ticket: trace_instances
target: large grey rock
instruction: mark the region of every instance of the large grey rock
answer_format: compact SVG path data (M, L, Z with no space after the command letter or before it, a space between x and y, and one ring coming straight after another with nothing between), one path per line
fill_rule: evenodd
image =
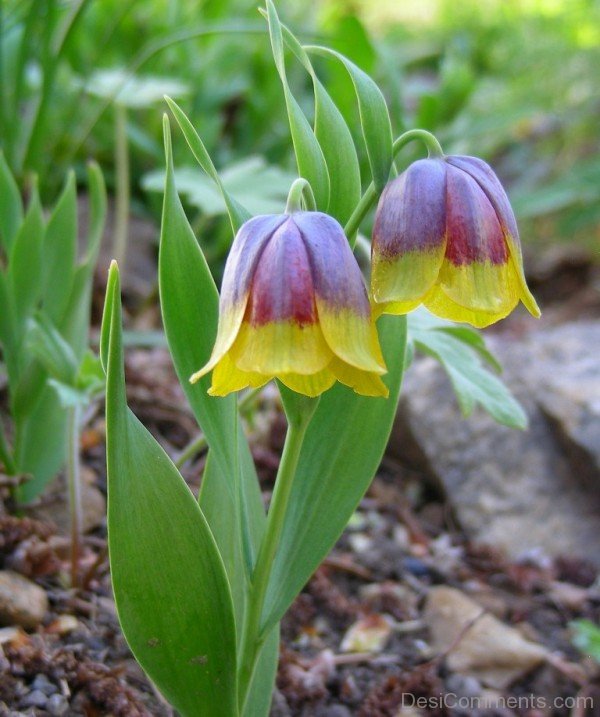
M538 548L550 554L567 554L584 557L600 564L600 364L600 322L582 322L532 333L523 339L494 336L488 343L504 367L503 379L523 404L530 419L530 429L524 433L498 425L480 409L466 420L462 418L448 380L439 365L431 359L418 359L407 373L398 416L389 449L394 455L425 472L443 486L461 524L474 539L501 547L514 556Z

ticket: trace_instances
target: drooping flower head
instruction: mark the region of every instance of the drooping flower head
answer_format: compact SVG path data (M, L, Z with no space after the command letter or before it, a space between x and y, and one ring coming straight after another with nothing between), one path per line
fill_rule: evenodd
M447 156L416 161L403 173L388 184L381 197L377 211L372 242L372 294L380 313L404 314L421 304L440 317L484 327L506 317L521 300L532 315L539 317L540 311L526 284L516 221L507 196L494 172L483 160L466 156Z
M215 346L207 364L191 378L192 383L213 369L211 395L222 396L245 387L258 387L275 377L292 390L311 396L317 396L339 381L363 395L386 396L388 391L380 376L386 372L362 275L341 227L331 216L318 212L296 212L292 214L257 216L244 224L236 236L226 263L222 284L218 330Z

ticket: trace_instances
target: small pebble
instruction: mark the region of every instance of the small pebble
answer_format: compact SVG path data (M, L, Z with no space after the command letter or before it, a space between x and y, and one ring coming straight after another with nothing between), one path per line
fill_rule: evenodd
M24 707L34 707L41 708L45 707L49 697L40 690L37 689L32 691L28 694L23 697L20 704Z
M30 580L15 572L3 569L0 573L0 625L19 625L26 629L34 629L42 620L48 607L48 599L45 591Z
M47 696L55 695L58 691L58 687L54 684L43 674L38 674L34 679L30 686L33 691L40 691Z
M52 717L61 717L67 714L69 708L69 704L66 697L61 694L54 694L49 699L46 705L46 709Z
M342 705L334 705L325 709L322 713L322 717L350 717L353 715L350 711L346 706Z

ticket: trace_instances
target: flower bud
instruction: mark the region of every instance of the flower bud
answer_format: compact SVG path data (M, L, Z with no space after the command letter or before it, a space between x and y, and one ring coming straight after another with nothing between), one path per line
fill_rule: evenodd
M245 387L259 387L275 377L294 391L315 397L339 381L363 395L386 396L388 391L380 376L386 372L363 278L341 227L331 216L318 212L296 212L292 214L257 216L244 224L236 236L225 266L220 301L218 332L213 352L207 364L190 379L193 383L212 369L211 395L222 396Z
M446 156L415 161L406 171L389 183L382 194L377 211L372 242L372 294L379 313L404 314L422 304L439 317L483 327L506 317L521 300L533 317L540 317L540 311L526 284L516 221L506 193L489 165L477 158L465 156Z

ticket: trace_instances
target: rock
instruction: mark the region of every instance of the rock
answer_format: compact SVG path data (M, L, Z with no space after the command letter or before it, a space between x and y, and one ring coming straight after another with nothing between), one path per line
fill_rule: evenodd
M503 689L546 659L547 653L545 648L524 638L515 628L506 625L487 613L475 602L458 590L444 586L431 588L428 595L423 618L431 632L432 646L437 653L446 653L446 663L450 671L474 678L488 687Z
M377 614L370 614L354 623L347 631L341 643L340 648L342 652L381 652L384 648L390 637L392 632L392 620L385 615Z
M26 707L45 708L47 703L48 699L47 695L40 690L33 690L28 694L23 697L21 701L21 706Z
M0 572L0 624L9 625L18 625L27 629L34 629L43 619L48 607L48 599L45 591L34 583L15 572L4 570Z
M38 674L36 676L31 684L31 689L34 691L39 691L48 697L53 695L58 692L58 687L54 684L43 674Z
M70 535L70 521L68 501L68 492L62 477L52 483L43 495L39 505L32 506L26 509L28 516L41 521L55 524L60 535ZM87 533L101 526L106 518L106 500L103 493L96 486L96 474L86 466L81 466L82 532Z
M48 700L46 704L46 709L52 717L61 717L67 714L69 709L69 704L66 697L60 694L53 694Z
M418 469L443 489L461 525L475 540L500 547L514 557L537 548L551 555L569 555L586 557L600 565L600 501L597 487L600 480L600 360L598 352L589 351L591 346L600 346L600 322L581 322L531 333L523 340L496 336L487 342L504 367L503 379L523 404L530 420L530 429L522 432L498 425L479 408L468 420L462 417L449 382L443 370L433 359L418 359L407 373L397 419L390 443L390 452L410 467Z

